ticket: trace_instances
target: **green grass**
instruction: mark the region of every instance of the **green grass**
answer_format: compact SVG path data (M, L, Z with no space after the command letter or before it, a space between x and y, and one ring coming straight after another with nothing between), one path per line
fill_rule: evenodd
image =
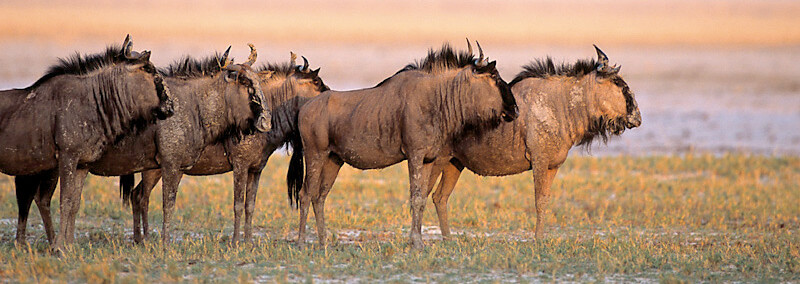
M296 236L297 212L289 208L284 178L288 158L276 156L263 173L254 223L257 238L252 245L229 245L233 217L231 175L184 178L179 195L175 226L179 240L164 249L155 233L145 245L133 245L130 238L131 214L120 202L115 179L89 177L77 225L77 243L59 257L49 254L38 214L34 208L29 223L29 247L14 247L17 205L11 177L0 176L0 281L40 282L55 281L104 282L197 281L248 281L275 282L329 280L446 281L620 281L651 280L664 282L753 280L800 281L800 158L781 157L689 155L681 157L571 157L562 168L554 182L548 237L538 240L532 235L535 215L531 173L501 178L479 177L465 171L450 201L451 226L458 237L451 241L440 240L434 208L429 201L424 219L426 248L415 252L406 244L410 219L405 165L365 172L344 167L328 199L326 211L333 240L327 248L313 246L300 249L292 242ZM160 189L155 190L151 202L150 227L161 229ZM314 235L314 222L311 216L308 230ZM57 191L53 210L57 212Z

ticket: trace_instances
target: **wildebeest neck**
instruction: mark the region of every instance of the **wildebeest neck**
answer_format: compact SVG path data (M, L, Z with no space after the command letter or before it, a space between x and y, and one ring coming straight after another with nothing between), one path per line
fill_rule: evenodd
M491 104L485 101L495 95L497 102L501 100L500 91L494 86L487 84L482 86L482 81L475 80L469 73L454 70L449 72L436 75L428 75L426 80L431 86L432 94L428 98L431 104L438 107L430 109L434 112L431 117L439 118L444 128L446 135L451 138L464 134L473 133L479 133L495 127L501 123L501 114L503 110L499 103L497 108L493 108Z
M232 137L238 137L242 135L251 133L253 115L246 90L235 84L229 84L219 76L212 77L200 77L178 78L170 77L164 78L172 91L173 95L176 99L176 111L185 112L179 115L183 117L181 123L190 123L184 127L188 127L202 129L203 139L209 144Z
M297 96L286 101L272 109L272 129L266 133L268 142L272 144L280 144L289 143L293 136L299 135L298 124L298 114L301 108L310 98Z

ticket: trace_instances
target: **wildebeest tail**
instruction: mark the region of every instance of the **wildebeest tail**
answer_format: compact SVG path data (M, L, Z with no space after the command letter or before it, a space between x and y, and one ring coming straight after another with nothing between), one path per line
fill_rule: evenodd
M120 194L122 198L123 202L123 204L130 204L130 199L132 190L134 186L134 182L135 182L133 173L129 175L126 175L120 176Z
M290 141L293 151L288 169L287 176L288 195L290 204L293 208L297 208L299 205L299 194L303 184L304 172L303 147L301 138L299 134L295 133Z

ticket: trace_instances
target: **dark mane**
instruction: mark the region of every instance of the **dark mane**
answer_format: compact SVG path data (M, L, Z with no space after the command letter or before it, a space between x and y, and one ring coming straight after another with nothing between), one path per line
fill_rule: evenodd
M408 65L400 71L417 70L428 72L432 72L438 69L446 69L461 68L473 64L475 59L473 55L465 51L456 52L448 43L445 43L440 50L436 51L430 49L427 56L422 60Z
M78 52L67 58L59 58L59 63L51 66L45 74L26 89L32 89L37 87L52 78L61 75L84 75L107 66L127 62L127 59L122 54L122 47L114 45L106 47L105 52L86 55L82 55Z
M453 69L465 67L473 64L475 60L474 55L466 51L455 51L448 43L444 43L441 49L437 50L429 49L427 56L421 60L407 65L390 77L378 83L375 87L381 86L391 78L400 73L411 70L417 70L430 73L439 70Z
M270 71L275 72L276 75L280 75L286 77L287 77L295 71L297 67L288 62L283 63L271 63L263 64L256 69L257 72Z
M544 59L537 59L522 67L524 69L508 84L513 86L514 84L527 78L546 78L552 76L564 76L580 78L583 76L591 73L597 71L597 76L602 77L608 77L616 75L616 73L599 71L597 70L598 64L595 59L579 60L573 64L562 63L560 64L555 64L550 56Z
M185 56L181 59L172 63L169 67L159 69L159 71L162 75L170 77L186 77L193 78L213 75L221 71L220 63L221 55L217 53L213 56L198 60L189 56Z

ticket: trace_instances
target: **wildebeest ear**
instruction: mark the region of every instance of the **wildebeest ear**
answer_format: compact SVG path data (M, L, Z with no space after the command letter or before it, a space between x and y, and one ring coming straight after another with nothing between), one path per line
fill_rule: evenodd
M229 64L232 64L232 62L229 62L228 59L227 60L231 47L232 46L229 46L220 58L218 64L221 69L225 69Z
M321 68L317 68L316 70L312 70L309 75L311 79L312 78L316 78L317 77L319 72Z
M593 46L595 47L597 54L599 63L608 64L609 60L606 54L595 45L593 43Z
M151 51L145 51L140 55L139 60L144 61L150 61Z
M130 34L127 34L122 46L122 55L128 58L130 55L131 46L132 46L131 38Z
M475 72L480 73L486 73L490 72L496 68L496 61L491 61L484 66L480 66L476 67Z
M122 45L123 48L127 47L128 43L130 42L131 38L130 34L127 34Z
M492 61L490 62L484 67L486 71L487 70L494 70L496 67L496 61Z
M309 63L307 59L303 56L300 57L303 59L304 63L301 71L307 73L309 69Z

